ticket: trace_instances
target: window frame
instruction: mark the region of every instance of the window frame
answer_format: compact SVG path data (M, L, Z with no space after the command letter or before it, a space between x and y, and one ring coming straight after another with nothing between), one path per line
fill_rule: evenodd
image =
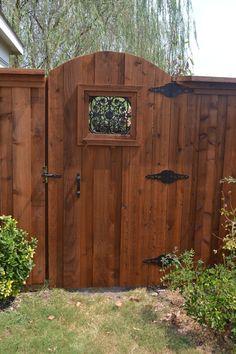
M128 86L106 85L78 85L78 113L77 120L78 124L77 133L77 141L79 145L89 144L90 145L106 145L139 146L139 140L138 117L140 113L139 105L140 99L140 92L141 86ZM89 97L94 97L97 96L127 97L131 104L132 114L130 134L112 134L92 133L89 129Z

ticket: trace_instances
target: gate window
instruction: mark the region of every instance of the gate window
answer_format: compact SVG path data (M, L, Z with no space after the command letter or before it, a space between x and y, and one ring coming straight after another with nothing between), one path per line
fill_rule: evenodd
M141 86L93 85L88 85L78 84L78 102L77 109L78 113L77 134L77 141L79 145L89 144L94 145L133 146L140 146L139 126L141 118L140 112L141 95Z
M90 96L89 99L89 118L88 116L89 131L94 134L117 134L126 135L130 133L132 121L132 110L131 103L128 97L114 96Z

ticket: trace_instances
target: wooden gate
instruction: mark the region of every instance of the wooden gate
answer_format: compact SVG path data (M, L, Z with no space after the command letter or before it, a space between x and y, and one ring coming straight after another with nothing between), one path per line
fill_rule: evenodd
M196 106L197 98L186 95L178 96L173 106L173 99L150 91L151 87L159 87L171 82L171 78L157 67L142 59L128 54L102 52L75 59L50 72L48 80L48 103L49 107L48 128L48 164L50 172L60 174L63 178L50 180L48 188L49 242L49 277L51 286L75 287L106 286L133 286L159 283L159 268L144 264L142 260L173 251L174 246L180 250L193 246L194 212L195 208L196 166L197 153L195 143L197 132ZM104 132L96 133L89 126L89 114L91 120L93 103L97 96L100 100L109 97L127 98L132 112L131 127L126 134L115 134ZM159 181L145 178L145 176L167 170L190 176L173 184L166 184Z

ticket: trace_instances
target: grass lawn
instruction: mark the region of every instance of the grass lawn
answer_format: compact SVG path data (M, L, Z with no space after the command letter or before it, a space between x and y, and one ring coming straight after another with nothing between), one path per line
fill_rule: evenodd
M31 353L60 353L65 354L82 353L87 354L114 353L138 353L142 354L149 353L192 353L213 353L212 348L208 350L202 348L190 333L180 333L174 325L167 321L163 321L163 316L168 316L169 310L164 303L157 300L158 295L150 294L144 289L137 289L132 291L116 293L108 292L99 294L78 292L70 292L58 289L48 291L47 289L32 293L23 293L18 297L10 308L4 311L0 311L0 354ZM224 353L214 347L214 353Z

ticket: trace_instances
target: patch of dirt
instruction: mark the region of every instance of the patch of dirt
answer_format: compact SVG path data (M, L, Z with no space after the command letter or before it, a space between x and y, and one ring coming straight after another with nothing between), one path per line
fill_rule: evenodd
M151 296L155 296L156 300L155 311L159 313L161 321L174 327L178 333L185 335L192 339L195 343L200 351L207 354L213 354L232 353L232 349L233 345L232 341L228 338L224 338L217 335L212 331L205 327L201 325L187 314L183 307L184 303L184 299L178 292L167 290L157 290L150 293Z

